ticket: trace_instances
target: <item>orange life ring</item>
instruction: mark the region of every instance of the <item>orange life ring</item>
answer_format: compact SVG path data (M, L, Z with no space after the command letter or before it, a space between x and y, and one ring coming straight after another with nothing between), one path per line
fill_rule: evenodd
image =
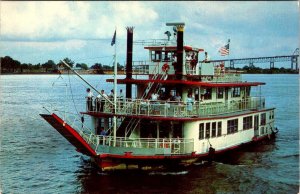
M162 67L162 71L164 71L164 72L168 71L170 67L169 66L166 62Z

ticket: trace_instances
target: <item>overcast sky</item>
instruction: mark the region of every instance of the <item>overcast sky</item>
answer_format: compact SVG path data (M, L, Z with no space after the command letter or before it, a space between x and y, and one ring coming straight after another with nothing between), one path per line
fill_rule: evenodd
M126 26L134 26L134 40L161 38L166 38L165 31L170 29L165 26L165 22L185 22L184 40L186 44L201 48L207 51L212 59L222 59L217 50L226 43L230 37L230 58L238 58L283 55L290 55L299 45L299 5L297 1L279 2L260 2L244 2L240 1L230 2L219 1L215 2L187 1L176 2L160 1L150 2L107 2L82 2L62 2L6 2L1 1L1 56L9 56L23 63L43 63L50 59L57 63L62 59L67 57L78 63L86 63L90 66L97 62L111 65L112 57L114 50L110 44L115 28L117 28L117 41L118 61L123 65L126 58ZM133 56L134 60L146 60L148 53L140 46L134 45L134 51Z

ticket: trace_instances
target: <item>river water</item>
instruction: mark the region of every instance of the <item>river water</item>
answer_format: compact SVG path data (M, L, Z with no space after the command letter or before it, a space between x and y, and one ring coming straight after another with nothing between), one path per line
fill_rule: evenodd
M0 103L1 107L0 116L1 120L0 127L0 193L299 193L299 75L243 75L243 79L249 81L259 81L267 83L262 88L262 93L266 98L266 106L277 108L275 113L276 125L280 130L275 141L259 145L253 148L249 148L231 153L224 161L216 162L209 166L198 164L185 169L180 169L157 172L126 171L110 173L101 173L94 167L89 158L78 153L61 135L39 116L39 113L48 113L42 107L46 105L54 105L69 109L75 112L84 110L85 87L76 77L64 75L61 79L56 75L2 75L0 79ZM104 89L108 93L113 86L104 82L109 76L87 75L83 76L98 89Z

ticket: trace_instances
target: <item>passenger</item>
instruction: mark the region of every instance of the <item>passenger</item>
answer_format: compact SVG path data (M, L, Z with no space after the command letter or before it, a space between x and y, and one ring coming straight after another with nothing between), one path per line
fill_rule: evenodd
M100 130L100 135L102 136L106 136L107 134L107 133L102 126Z
M112 99L114 98L114 91L113 88L108 96L111 100Z
M188 112L189 110L189 112L193 110L193 106L194 100L192 97L192 94L188 94L188 96L186 100L187 110Z
M158 100L165 100L165 96L163 90L159 90L158 96Z
M201 96L200 102L204 102L204 95L202 93Z
M94 95L93 94L91 90L89 89L91 88L87 88L86 93L87 91L87 97L86 95L87 103L87 109L88 111L92 111L93 109L93 103L92 105Z
M122 91L122 89L120 89L120 92L118 97L119 99L124 101L124 95Z
M207 52L205 52L205 59L201 62L208 63L210 62L210 58Z
M159 97L159 96L155 91L151 96L151 100L153 101L157 101Z
M95 108L98 113L100 111L101 103L101 96L102 95L98 94L95 100L95 104L96 108Z
M188 53L186 57L186 61L191 61L192 59L191 55Z
M193 52L191 59L192 57L191 62L191 66L192 70L194 70L197 64L196 54L194 53Z
M179 102L177 103L181 103L181 97L179 93L180 92L176 92L176 96L174 97L174 101Z
M173 93L172 95L172 91L171 90L167 96L166 94L166 101L175 101L174 98Z
M124 100L125 102L123 91L122 93L122 89L120 89L120 92L118 98L120 105L121 108L123 108Z
M107 98L109 97L105 94L104 90L101 90L102 97L100 94L96 97L99 97L101 102L100 107L100 112L103 112L105 104L106 98Z

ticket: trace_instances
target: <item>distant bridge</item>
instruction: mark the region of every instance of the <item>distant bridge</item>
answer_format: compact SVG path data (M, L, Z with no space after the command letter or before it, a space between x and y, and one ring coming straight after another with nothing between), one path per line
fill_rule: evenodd
M276 62L285 62L290 61L291 63L291 69L299 70L298 61L299 53L299 49L296 49L293 55L278 56L268 57L247 58L235 59L214 60L212 60L209 62L216 64L222 63L229 62L229 66L230 68L234 68L234 65L237 64L247 64L251 67L258 63L270 63L270 68L274 68L275 61Z

